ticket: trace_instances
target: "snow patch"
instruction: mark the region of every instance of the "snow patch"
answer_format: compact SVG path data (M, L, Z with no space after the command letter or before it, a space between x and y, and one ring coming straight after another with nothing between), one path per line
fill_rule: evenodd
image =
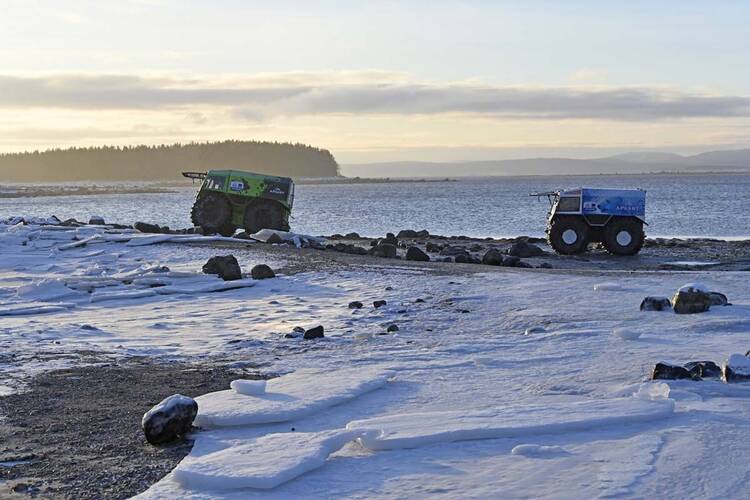
M642 335L642 331L634 329L624 328L618 328L613 331L614 335L622 339L627 340L636 340Z
M390 370L379 366L369 367L361 367L333 370L301 369L289 374L267 381L266 392L255 396L247 396L230 389L207 394L196 398L199 405L199 411L194 425L205 427L237 426L290 421L347 401L383 386L394 373Z
M266 391L266 380L257 380L239 379L231 382L230 384L230 388L239 394L251 396L264 394Z
M533 458L537 458L561 455L567 452L561 446L548 446L533 444L522 444L514 447L510 452L514 455L518 455Z

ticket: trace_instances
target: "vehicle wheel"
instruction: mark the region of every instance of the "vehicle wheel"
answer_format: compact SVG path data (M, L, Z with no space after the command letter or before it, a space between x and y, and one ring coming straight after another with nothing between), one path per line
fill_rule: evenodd
M645 237L642 221L632 218L615 218L608 223L604 230L603 244L609 253L622 256L633 255L639 252L643 245Z
M551 223L548 232L548 242L557 253L568 255L581 253L585 251L589 242L589 226L581 217L556 217Z
M209 235L218 232L224 234L231 225L231 207L228 200L222 194L209 193L200 197L193 206L191 213L191 219L194 225L199 226L203 229L203 234Z
M281 205L277 203L263 200L259 200L248 205L246 209L244 220L244 226L246 231L251 234L255 233L263 229L271 229L285 231L289 231L289 226L285 219L285 208Z

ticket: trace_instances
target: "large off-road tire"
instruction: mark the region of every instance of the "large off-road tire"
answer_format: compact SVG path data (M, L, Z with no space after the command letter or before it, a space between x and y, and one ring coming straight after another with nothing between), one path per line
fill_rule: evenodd
M267 200L257 200L250 203L246 208L244 220L244 227L247 232L251 234L255 233L262 229L272 229L284 231L289 231L289 226L285 219L285 209L281 204Z
M576 254L584 252L587 248L590 238L590 228L582 217L571 217L561 216L553 218L548 231L548 241L552 248L558 253L566 255Z
M218 232L223 235L233 233L234 229L231 225L231 205L224 195L216 193L207 193L196 200L191 212L191 219L194 225L202 228L204 234L213 234Z
M639 252L643 245L645 238L643 227L643 223L637 219L629 217L621 218L617 217L610 220L604 230L603 243L608 252L614 255L625 256L633 255Z

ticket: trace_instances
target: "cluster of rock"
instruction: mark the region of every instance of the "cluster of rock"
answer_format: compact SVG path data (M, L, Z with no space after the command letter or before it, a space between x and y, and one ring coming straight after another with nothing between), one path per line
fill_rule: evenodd
M207 262L203 265L202 270L204 274L208 274L217 275L225 281L229 281L242 279L242 270L235 256L230 254L225 256L216 256L209 258ZM274 271L266 264L258 264L251 269L251 278L257 280L273 278L276 276Z
M687 379L697 381L705 379L719 379L727 383L750 381L750 351L745 354L733 354L720 366L712 361L693 361L680 365L664 362L657 363L652 370L651 379L656 380L672 380Z
M645 297L641 303L640 308L643 311L661 311L671 309L678 314L692 314L705 312L709 310L711 306L724 306L731 305L728 301L727 296L722 293L707 290L707 288L700 284L695 283L683 286L677 290L671 300L667 297L649 296Z

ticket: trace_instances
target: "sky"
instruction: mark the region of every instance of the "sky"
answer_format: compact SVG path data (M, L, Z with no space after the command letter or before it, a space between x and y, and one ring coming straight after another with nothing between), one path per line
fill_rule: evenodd
M747 147L750 143L750 46L747 36L749 1L461 1L217 1L170 0L66 1L0 0L0 152L105 144L152 144L227 139L271 140L307 143L330 149L341 163L411 160L442 161L503 159L539 156L593 157L633 150L659 150L688 154L707 150Z

